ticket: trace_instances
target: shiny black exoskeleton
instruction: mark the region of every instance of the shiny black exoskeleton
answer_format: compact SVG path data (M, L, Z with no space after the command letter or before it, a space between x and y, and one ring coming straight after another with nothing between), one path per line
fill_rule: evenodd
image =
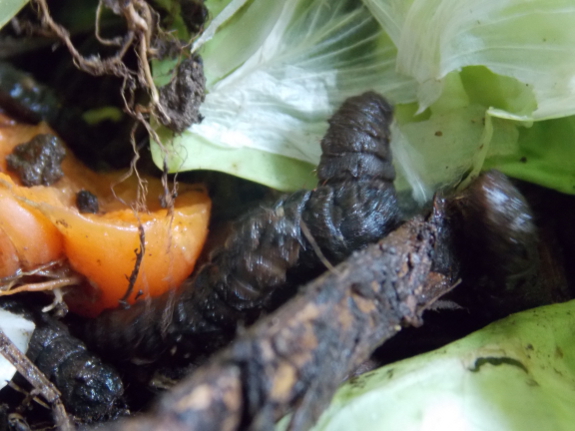
M554 267L557 258L549 258L556 251L549 249L548 241L541 242L534 212L521 192L508 177L498 171L493 170L481 174L462 194L453 201L455 219L459 219L458 254L463 263L462 279L465 286L455 292L457 301L466 308L483 316L489 321L529 308L569 299L566 283L559 267Z
M89 422L117 416L123 409L122 397L124 388L119 375L115 369L104 363L95 355L88 351L85 345L76 338L72 336L65 325L45 313L37 313L34 319L36 327L30 342L27 355L35 364L55 385L62 394L62 400L67 410L83 421Z
M97 356L90 352L83 343L71 334L66 326L62 322L34 306L28 306L25 302L18 299L4 298L0 302L0 307L34 322L36 327L30 340L26 355L36 366L58 389L67 412L73 414L80 422L90 422L105 419L112 419L125 412L123 397L124 387L119 374L113 367L105 363Z

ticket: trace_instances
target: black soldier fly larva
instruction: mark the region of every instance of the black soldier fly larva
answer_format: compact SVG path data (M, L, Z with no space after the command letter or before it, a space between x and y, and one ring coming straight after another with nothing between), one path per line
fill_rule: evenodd
M47 313L33 307L26 306L22 301L4 298L0 304L1 308L21 316L27 320L34 322L35 328L29 343L26 355L34 364L56 387L60 393L66 410L82 422L90 422L105 419L112 419L125 412L123 397L124 387L119 374L114 368L100 360L97 356L90 352L82 342L70 334L68 328L61 322Z
M280 298L289 296L295 290L289 278L296 268L300 271L321 266L326 260L333 264L339 263L358 248L378 240L398 225L400 217L393 183L395 172L391 159L389 127L393 117L393 109L384 98L372 91L347 99L329 122L329 128L321 143L323 153L317 171L320 184L312 191L303 190L282 198L270 207L258 209L240 220L222 248L212 254L211 261L200 269L194 279L184 284L177 294L167 294L152 300L139 302L128 309L109 310L84 325L82 336L91 348L114 360L136 358L155 359L167 351L188 355L215 349L233 337L238 326L251 323L265 310L275 305Z

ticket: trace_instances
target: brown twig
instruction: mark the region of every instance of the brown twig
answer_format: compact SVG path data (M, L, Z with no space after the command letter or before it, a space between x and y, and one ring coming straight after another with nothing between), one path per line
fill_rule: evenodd
M74 428L68 416L60 398L61 394L55 386L38 369L12 342L0 329L0 352L35 389L41 395L52 405L55 422L61 431L72 431Z
M128 287L124 295L119 301L121 306L127 307L128 305L127 301L132 293L133 289L138 277L145 252L145 246L146 242L145 237L145 231L143 226L140 221L138 226L139 236L139 241L140 249L135 249L136 261L134 267L130 276L128 279Z
M117 424L113 429L122 431L175 430L270 430L279 418L294 409L290 430L306 430L315 421L345 376L369 357L373 350L394 335L404 326L417 326L421 324L421 314L441 293L440 289L449 290L452 284L447 276L438 277L431 271L436 248L440 239L443 213L438 206L428 221L419 216L411 220L378 243L367 248L336 267L337 272L328 272L302 289L301 293L277 311L258 322L226 349L163 397L153 413Z
M163 123L169 122L170 118L160 99L159 91L154 81L150 67L150 61L157 53L153 46L154 37L159 36L172 40L168 33L162 31L158 24L159 17L156 11L144 0L131 0L122 2L115 0L99 0L95 20L95 37L102 44L108 46L118 46L118 50L112 56L105 58L94 56L87 57L81 54L72 41L70 34L66 28L54 21L46 0L33 0L32 3L38 7L38 14L43 26L59 38L69 51L77 68L80 70L95 76L109 75L118 77L123 79L122 90L125 111L145 127L151 138L155 140L165 152L164 146L151 125L151 118L156 118ZM99 20L103 8L109 8L116 14L122 16L126 22L127 30L125 37L110 40L101 38ZM124 58L131 48L138 58L138 66L135 71L127 67ZM150 100L145 106L137 104L135 95L138 89L143 89L148 93ZM134 167L139 155L135 148L135 156L128 176L135 172L139 176ZM168 188L166 184L165 189L166 200L171 204ZM132 143L134 147L134 132L132 130ZM167 183L167 177L162 181Z

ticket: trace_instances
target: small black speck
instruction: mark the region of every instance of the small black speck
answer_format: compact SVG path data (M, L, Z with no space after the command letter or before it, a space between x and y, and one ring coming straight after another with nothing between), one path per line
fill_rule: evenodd
M82 190L77 193L76 198L76 205L80 213L90 213L94 214L99 212L99 207L98 198L94 194L86 190Z
M58 221L57 219L55 223L67 228L69 227L68 223L63 219L59 219Z
M524 156L520 158L520 162L522 163L526 163L527 162L527 158Z

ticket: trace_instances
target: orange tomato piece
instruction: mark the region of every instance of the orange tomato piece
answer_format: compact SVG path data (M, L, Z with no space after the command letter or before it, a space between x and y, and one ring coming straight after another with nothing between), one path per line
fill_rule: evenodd
M18 262L18 268L27 271L37 266L59 259L63 252L63 242L57 228L36 209L24 206L17 199L8 188L0 188L0 229L11 243L13 250L13 259ZM13 267L3 266L0 270L0 278L10 276L15 272ZM8 177L0 173L0 181L4 180L8 184L12 183ZM4 251L10 250L7 245Z
M192 271L207 235L211 201L202 187L180 184L174 206L171 211L160 206L160 198L164 190L157 178L142 178L147 187L146 211L137 212L130 207L138 200L138 179L133 176L121 182L121 173L98 174L87 169L69 151L61 166L65 176L50 187L40 186L22 187L16 175L7 169L5 158L17 144L27 142L39 133L53 133L44 123L37 126L12 124L0 118L0 278L8 277L19 269L29 270L65 256L73 270L85 276L88 282L84 288L67 293L65 300L73 311L89 316L95 316L104 309L117 307L129 287L129 280L136 266L138 253L143 253L132 292L126 302L132 303L139 298L159 295L170 289L178 287ZM99 214L80 214L75 203L76 193L84 188L97 195L100 209ZM143 229L144 249L139 243Z
M20 268L20 264L16 249L11 240L0 226L0 279L7 277L16 273ZM0 205L2 205L1 201Z

